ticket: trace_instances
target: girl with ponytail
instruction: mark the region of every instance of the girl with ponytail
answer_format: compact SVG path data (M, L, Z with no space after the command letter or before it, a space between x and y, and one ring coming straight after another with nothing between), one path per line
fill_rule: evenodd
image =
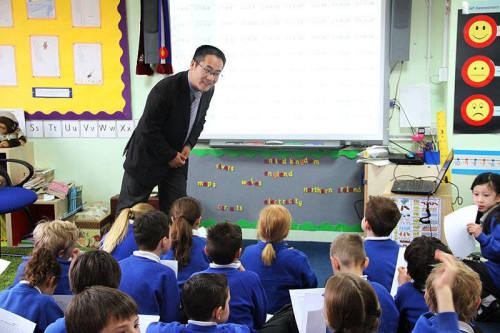
M257 237L260 239L257 244L248 246L241 257L241 261L246 270L254 272L258 274L266 293L268 301L268 312L273 314L285 305L291 303L288 289L317 288L317 279L310 266L307 256L302 252L292 248L288 248L288 244L283 240L287 237L291 227L292 218L290 212L284 207L280 205L268 205L260 213L257 229Z
M172 244L170 251L160 259L177 260L178 264L178 275L177 275L179 290L181 290L184 283L193 273L205 270L209 267L210 261L205 252L206 239L199 235L199 229L201 218L201 205L195 198L189 197L184 197L175 201L170 208L170 215L172 223L170 230L170 237Z
M130 208L126 208L121 211L118 217L113 224L109 232L104 235L101 247L101 249L109 253L118 261L129 257L133 252L138 250L133 234L133 222L137 216L148 211L154 210L154 207L146 203L139 203Z

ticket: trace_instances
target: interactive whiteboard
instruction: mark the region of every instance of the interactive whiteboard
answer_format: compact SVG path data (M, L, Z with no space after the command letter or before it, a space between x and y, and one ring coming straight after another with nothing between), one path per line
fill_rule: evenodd
M218 47L225 53L227 60L222 77L217 84L201 139L247 139L383 141L387 140L388 76L388 44L389 0L241 0L170 0L170 7L173 67L175 71L185 70L197 46L207 43Z

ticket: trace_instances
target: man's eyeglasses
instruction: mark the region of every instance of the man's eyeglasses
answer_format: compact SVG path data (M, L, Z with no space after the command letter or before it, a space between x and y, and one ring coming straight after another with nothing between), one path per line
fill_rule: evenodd
M208 75L212 75L214 78L214 79L218 79L224 76L222 74L220 71L212 71L208 68L202 65L198 62L195 63L200 66L204 72Z

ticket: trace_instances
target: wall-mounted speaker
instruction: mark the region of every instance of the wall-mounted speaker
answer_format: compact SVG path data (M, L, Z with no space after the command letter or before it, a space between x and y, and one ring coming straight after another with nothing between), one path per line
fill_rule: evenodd
M412 0L392 0L391 14L390 55L390 61L396 62L409 60L410 38L411 14Z

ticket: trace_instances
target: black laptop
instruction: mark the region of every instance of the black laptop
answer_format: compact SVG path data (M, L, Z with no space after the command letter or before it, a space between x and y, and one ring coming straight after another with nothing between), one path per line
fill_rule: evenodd
M392 187L391 192L399 194L426 195L430 195L435 194L437 190L444 177L452 162L454 155L453 148L449 154L435 181L431 181L419 179L403 180L395 180Z

